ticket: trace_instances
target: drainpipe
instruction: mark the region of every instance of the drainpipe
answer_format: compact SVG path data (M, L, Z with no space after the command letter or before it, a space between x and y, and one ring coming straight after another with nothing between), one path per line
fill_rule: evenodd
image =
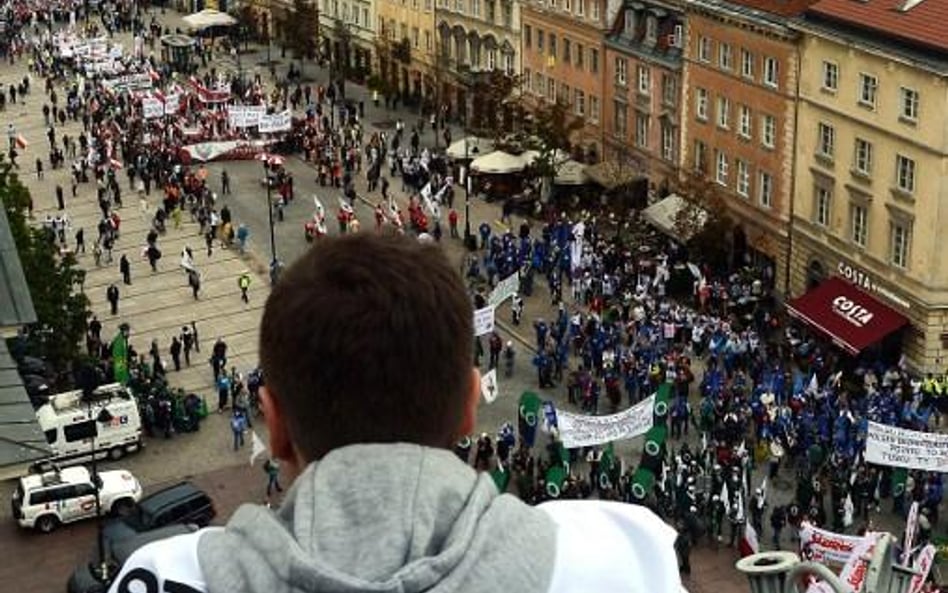
M799 43L795 43L796 68L796 78L793 102L794 107L793 130L793 148L791 166L789 216L787 231L786 263L784 273L784 287L783 294L785 300L790 296L791 260L793 250L794 225L796 194L797 164L797 149L799 125L800 83L802 75L802 61ZM798 34L802 41L802 36Z

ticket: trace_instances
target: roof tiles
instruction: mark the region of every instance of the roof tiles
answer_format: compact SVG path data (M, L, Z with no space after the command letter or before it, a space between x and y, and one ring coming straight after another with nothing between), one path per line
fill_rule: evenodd
M811 7L807 14L824 17L839 22L866 29L935 49L939 51L948 51L948 0L821 0Z

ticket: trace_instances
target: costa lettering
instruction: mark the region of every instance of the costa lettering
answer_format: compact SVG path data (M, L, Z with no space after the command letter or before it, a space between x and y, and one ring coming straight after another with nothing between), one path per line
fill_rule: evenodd
M863 327L870 323L874 316L872 312L848 298L844 296L838 296L833 301L833 311L857 327Z

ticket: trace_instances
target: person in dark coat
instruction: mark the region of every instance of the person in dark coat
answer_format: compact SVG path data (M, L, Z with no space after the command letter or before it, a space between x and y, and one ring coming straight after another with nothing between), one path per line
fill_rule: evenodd
M180 340L178 340L177 336L173 336L172 341L170 347L170 352L176 372L181 370L181 362L182 344Z
M110 304L111 310L112 315L118 315L119 289L115 284L110 284L107 289L106 293L107 299Z
M120 272L122 275L123 283L126 285L132 285L130 274L130 263L127 257L127 255L123 254L120 259Z

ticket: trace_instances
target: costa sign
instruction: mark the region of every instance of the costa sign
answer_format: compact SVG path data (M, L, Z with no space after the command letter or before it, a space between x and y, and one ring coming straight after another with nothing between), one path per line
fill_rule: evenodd
M857 327L864 327L872 321L874 314L866 308L847 297L843 296L838 296L833 299L832 304L833 311L847 321Z
M837 266L837 274L851 283L865 290L879 294L891 301L907 309L911 309L911 303L904 298L896 294L892 291L874 281L868 273L854 266L840 260Z

